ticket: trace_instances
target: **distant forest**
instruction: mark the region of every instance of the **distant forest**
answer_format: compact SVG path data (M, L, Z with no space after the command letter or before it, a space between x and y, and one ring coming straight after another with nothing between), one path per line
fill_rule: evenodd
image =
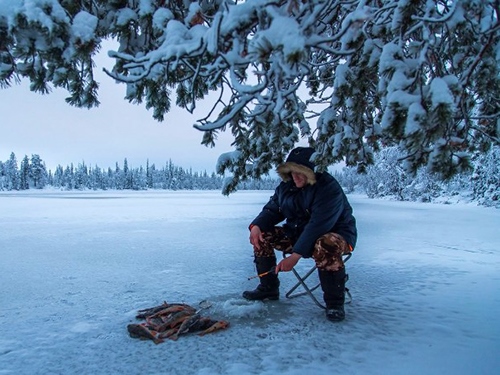
M472 160L473 169L444 181L422 168L413 173L407 172L403 166L405 155L398 147L390 147L375 153L374 164L368 167L364 173L358 173L355 167L347 167L333 173L347 193L363 193L372 198L387 198L408 201L451 203L461 201L500 208L500 146L495 146L484 152L476 154ZM145 167L130 168L126 158L122 165L116 164L114 168L102 169L88 166L84 163L63 167L59 165L54 172L46 169L45 164L39 155L24 156L19 165L15 154L11 153L10 158L4 162L0 161L0 190L16 190L39 189L51 187L63 190L140 190L155 189L178 190L222 190L224 178L214 173L197 172L174 165L170 159L161 169L148 162ZM241 190L273 190L279 182L276 177L243 182L237 187Z
M47 169L43 160L39 155L33 154L30 159L26 154L19 164L15 153L11 152L9 160L4 162L0 161L0 190L17 190L40 189L51 187L63 190L138 190L155 189L178 190L222 190L224 178L214 173L197 172L174 165L170 159L162 168L157 168L154 163L150 165L148 160L145 167L130 168L126 157L121 166L117 161L115 167L104 169L97 166L91 167L82 162L77 165L72 164L65 167L58 165L54 172ZM240 183L238 188L242 190L255 190L274 189L278 183L278 179L266 178L259 180L253 180Z

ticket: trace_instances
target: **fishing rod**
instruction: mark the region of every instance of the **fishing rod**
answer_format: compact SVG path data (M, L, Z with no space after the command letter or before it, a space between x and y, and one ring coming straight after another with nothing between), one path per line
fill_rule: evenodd
M255 278L262 277L269 274L276 274L275 266L274 266L268 271L254 276L248 277L248 280L254 279Z

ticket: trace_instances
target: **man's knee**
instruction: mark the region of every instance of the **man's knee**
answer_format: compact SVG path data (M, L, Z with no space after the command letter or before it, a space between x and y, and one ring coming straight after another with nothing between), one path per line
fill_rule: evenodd
M292 252L293 243L286 235L283 228L277 225L272 231L263 233L263 242L265 246L271 249L274 255L274 249L288 253Z
M327 233L319 238L316 242L313 253L313 257L315 260L317 268L321 270L332 271L337 271L345 267L342 259L342 255L350 251L349 246L342 236L336 233Z
M315 248L320 248L330 254L337 254L341 256L350 253L351 250L349 245L341 235L336 233L331 232L322 236L316 241Z

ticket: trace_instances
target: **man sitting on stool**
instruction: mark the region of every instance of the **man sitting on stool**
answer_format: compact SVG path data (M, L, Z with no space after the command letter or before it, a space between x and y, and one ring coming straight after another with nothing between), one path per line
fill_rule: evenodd
M344 307L346 274L342 255L350 253L354 249L357 238L356 222L346 196L338 182L328 173L314 173L315 165L310 159L315 150L311 148L298 147L292 151L285 162L276 169L282 180L274 194L258 216L250 224L250 242L253 246L256 267L259 275L272 269L275 271L260 277L260 283L255 290L243 292L243 297L249 300L275 300L279 298L279 281L277 275L279 271L290 272L300 259L311 257L315 260L326 306L326 317L332 321L342 321L345 317ZM274 248L291 255L277 263ZM276 225L285 220L283 227Z

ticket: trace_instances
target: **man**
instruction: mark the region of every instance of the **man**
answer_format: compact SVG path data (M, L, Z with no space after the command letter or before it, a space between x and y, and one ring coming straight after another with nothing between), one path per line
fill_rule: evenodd
M298 147L292 151L285 162L276 169L282 180L274 194L258 216L250 224L250 242L253 246L256 266L258 274L274 271L260 277L260 283L255 290L243 292L243 297L249 300L277 300L279 296L279 287L278 272L290 272L300 259L312 257L316 263L326 308L326 318L332 321L342 321L345 317L344 305L345 297L345 283L346 275L342 255L350 252L354 249L357 238L356 222L347 198L338 182L328 173L314 173L315 165L310 159L315 150L311 148ZM282 250L289 255L278 263L273 249ZM284 226L276 226L284 220Z

